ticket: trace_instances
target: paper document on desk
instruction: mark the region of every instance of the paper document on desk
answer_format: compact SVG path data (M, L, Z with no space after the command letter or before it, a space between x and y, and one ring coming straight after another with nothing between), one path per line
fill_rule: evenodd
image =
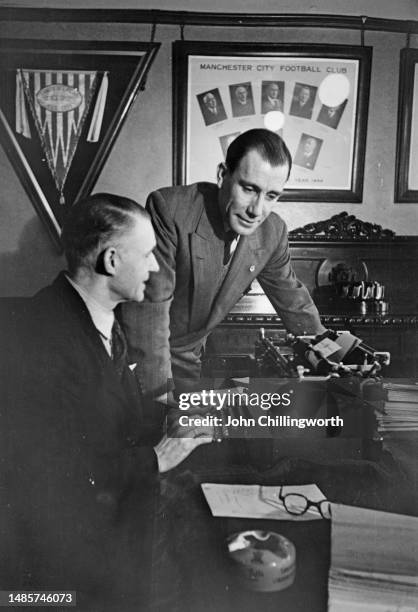
M316 508L310 507L304 514L296 516L287 512L284 507L280 497L289 493L300 493L313 502L324 500L325 496L315 484L291 486L270 486L203 483L201 486L213 516L241 518L255 518L262 519L302 521L322 519L322 517Z
M333 505L331 547L331 566L329 574L329 612L418 612L418 518L414 517L340 505Z

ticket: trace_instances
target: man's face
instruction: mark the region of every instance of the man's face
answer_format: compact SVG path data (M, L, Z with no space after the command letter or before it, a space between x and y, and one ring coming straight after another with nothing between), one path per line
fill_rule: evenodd
M316 146L316 141L312 138L307 138L304 144L304 153L307 155L312 155L315 150Z
M149 277L150 272L158 272L159 268L158 264L153 253L156 243L154 232L150 220L136 216L132 227L121 234L115 242L116 258L115 273L110 282L112 290L119 301L132 301L141 302L144 297L145 284Z
M235 171L231 174L224 164L220 164L218 168L218 185L219 189L218 198L220 208L231 230L240 235L251 235L261 223L265 220L272 210L273 205L277 202L287 180L288 166L271 166L269 162L264 160L256 150L248 152L241 160Z
M270 98L277 99L279 95L279 87L277 83L271 83L268 88L267 93Z
M307 88L303 88L300 90L299 99L302 105L305 105L308 101L310 97L310 90Z
M247 100L247 91L245 87L241 86L237 87L235 91L235 95L237 100L240 104L246 104Z
M212 111L213 112L215 112L216 108L216 100L214 95L209 93L205 96L204 101L208 109Z

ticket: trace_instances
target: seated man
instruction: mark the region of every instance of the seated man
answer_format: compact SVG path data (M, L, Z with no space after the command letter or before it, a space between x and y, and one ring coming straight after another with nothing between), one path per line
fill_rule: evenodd
M159 271L153 252L156 243L148 212L131 200L110 194L96 194L72 206L64 226L62 239L69 269L17 310L3 327L1 372L3 394L0 416L1 445L0 586L3 590L42 590L77 591L77 611L90 612L148 610L151 575L151 557L154 509L158 490L158 469L165 471L177 465L199 444L210 441L209 437L193 439L194 431L185 432L187 439L164 437L154 449L147 428L137 384L126 359L126 344L112 311L118 303L129 300L142 301L149 274Z
M145 301L141 304L124 304L121 313L132 359L139 362L136 373L143 392L155 396L167 389L167 380L173 378L178 390L192 386L200 377L200 357L208 334L222 321L256 277L288 330L296 334L325 332L317 310L306 288L296 277L291 267L286 224L273 209L278 202L290 174L292 159L284 142L276 133L263 129L252 129L238 136L228 147L226 161L219 164L217 172L217 184L204 183L160 189L149 196L147 204L157 238L156 256L161 271L152 277L147 287Z

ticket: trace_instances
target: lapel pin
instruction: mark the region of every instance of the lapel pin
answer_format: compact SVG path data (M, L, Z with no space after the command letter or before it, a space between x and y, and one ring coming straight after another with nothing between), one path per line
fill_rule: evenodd
M254 264L249 267L250 272L254 272L255 270L255 265Z

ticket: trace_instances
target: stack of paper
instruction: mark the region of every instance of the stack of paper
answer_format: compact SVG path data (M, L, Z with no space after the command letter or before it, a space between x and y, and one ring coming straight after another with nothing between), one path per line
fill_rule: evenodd
M378 429L380 433L395 431L418 431L418 385L414 384L400 384L388 383L384 385L387 393L387 401L385 401L385 405L383 413L377 415L378 425Z
M329 576L329 603L328 612L416 612L418 608L418 518L414 517L340 505L332 505L332 531L331 564Z

